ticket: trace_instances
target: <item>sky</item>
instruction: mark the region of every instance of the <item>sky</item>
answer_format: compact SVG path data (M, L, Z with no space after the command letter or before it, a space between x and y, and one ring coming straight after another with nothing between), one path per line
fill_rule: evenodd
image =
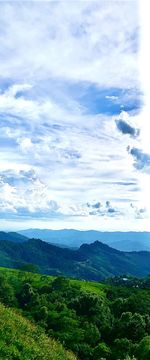
M7 230L34 227L58 229L67 228L130 231L150 231L150 203L149 199L150 167L149 117L148 50L148 13L145 0L130 0L34 1L7 1L0 1L0 207L0 228Z

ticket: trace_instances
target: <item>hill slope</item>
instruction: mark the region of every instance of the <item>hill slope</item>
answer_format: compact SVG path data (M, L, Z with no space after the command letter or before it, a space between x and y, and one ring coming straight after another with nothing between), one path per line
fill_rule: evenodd
M20 233L12 232L7 232L9 233L2 231L0 231L0 240L5 240L15 242L23 242L28 240L28 237L24 235L18 234Z
M40 360L75 360L76 358L73 354L63 349L62 345L59 344L55 341L47 337L43 332L30 322L18 314L14 311L7 308L7 309L0 303L0 359L3 360L9 359Z
M44 241L52 243L59 245L64 245L72 247L78 247L84 243L91 243L98 240L111 246L119 250L126 251L142 251L140 250L150 251L150 232L104 232L92 230L84 231L75 230L71 229L55 230L43 229L28 229L26 230L19 231L19 233L28 237L29 238L38 238Z
M4 268L0 270L0 298L1 302L16 309L11 311L0 305L0 359L27 360L71 360L75 359L73 355L64 351L64 349L50 338L57 339L65 348L74 352L79 360L125 360L129 359L146 360L150 359L150 276L142 280L134 278L130 278L128 284L124 282L121 288L120 277L109 280L108 284L67 279L66 277L54 277L14 270ZM30 321L27 321L18 314L19 311L24 316ZM109 285L113 282L116 286ZM47 336L44 335L43 330L46 332ZM38 326L31 324L31 321Z
M112 248L107 245L97 241L91 245L86 244L82 245L78 250L74 250L62 248L49 244L40 240L31 239L26 242L20 243L13 243L9 241L0 241L0 266L11 267L17 268L27 263L31 263L39 266L40 272L55 275L64 275L88 280L100 280L110 276L126 274L136 276L144 276L150 273L150 252L122 252Z

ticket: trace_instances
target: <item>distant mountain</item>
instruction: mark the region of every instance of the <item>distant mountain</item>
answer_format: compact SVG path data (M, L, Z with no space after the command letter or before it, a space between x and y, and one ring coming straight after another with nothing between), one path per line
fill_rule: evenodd
M125 251L150 251L150 239L148 242L148 239L144 239L144 235L143 238L143 243L141 239L141 241L136 241L136 237L135 235L135 240L126 240L116 241L110 242L110 246L118 250ZM144 242L145 240L145 244Z
M53 275L65 275L69 277L73 277L88 280L99 280L116 275L123 275L123 274L141 277L150 274L150 252L122 252L112 248L107 245L97 241L91 244L83 244L78 250L74 250L58 247L36 239L31 239L25 242L18 243L6 240L0 241L0 266L19 268L26 264L33 264L38 266L41 273Z
M126 251L142 251L140 250L150 251L150 232L103 232L91 230L87 231L82 231L70 229L59 230L39 229L29 229L25 230L19 231L20 234L28 237L29 238L38 238L53 244L62 245L68 246L73 248L81 246L84 243L92 243L98 240L111 246L119 250Z
M4 240L9 241L16 242L18 243L23 242L28 240L28 237L25 236L15 232L8 232L0 231L0 240Z

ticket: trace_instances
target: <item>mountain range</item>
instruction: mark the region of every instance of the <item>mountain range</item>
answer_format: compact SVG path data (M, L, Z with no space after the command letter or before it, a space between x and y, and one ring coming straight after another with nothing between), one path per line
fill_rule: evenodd
M72 229L54 230L44 229L28 229L19 231L20 234L28 237L29 238L38 238L44 241L61 246L65 246L73 248L77 248L84 243L91 243L98 240L111 246L112 247L122 251L142 251L140 250L150 251L150 232L104 232L92 230L85 231L81 231Z
M150 274L150 252L143 251L137 252L123 252L112 248L107 245L97 241L91 244L82 244L79 249L75 250L67 248L62 248L48 243L38 239L30 239L21 242L17 242L6 240L0 240L0 266L15 268L21 268L27 264L32 264L38 266L40 272L44 274L57 275L61 275L88 280L94 280L99 281L105 278L117 275L130 275L140 277Z

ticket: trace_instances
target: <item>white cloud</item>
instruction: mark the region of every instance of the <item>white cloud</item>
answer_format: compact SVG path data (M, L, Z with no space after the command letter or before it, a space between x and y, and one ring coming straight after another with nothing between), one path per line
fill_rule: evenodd
M32 88L32 86L28 84L15 84L10 87L8 89L5 94L5 96L11 97L12 98L16 96L17 94L18 96L18 93L22 92L27 91Z
M105 98L113 101L118 100L120 98L118 96L110 95L106 95Z
M138 123L137 117L130 115L126 112L122 112L117 116L108 116L101 114L97 115L85 114L84 111L77 112L73 109L72 113L61 105L59 113L55 113L54 117L45 110L44 121L41 106L44 110L44 105L39 104L39 100L32 100L31 106L33 110L24 117L25 111L24 107L20 108L19 116L11 128L6 115L6 127L3 128L3 136L7 135L8 141L15 141L15 162L11 162L11 169L23 171L27 169L34 168L38 175L34 178L30 176L25 190L23 183L16 184L15 191L12 201L15 205L15 209L21 209L22 213L31 214L31 217L40 216L50 217L53 215L71 217L76 216L85 218L95 216L98 222L99 216L102 216L104 220L116 217L125 216L126 208L124 201L128 199L128 205L131 202L136 202L141 195L141 188L137 191L139 175L135 173L133 162L126 149L128 145L133 146L137 140L129 138L125 138L118 132L115 122L116 118L121 119L125 119L135 127ZM104 205L106 198L113 202L112 211L104 208L99 211L93 210L89 211L86 205L87 201L93 202L99 199ZM16 108L21 98L16 98L10 94L13 104L10 111L10 120L16 113ZM55 201L58 206L57 210L53 211L51 207L51 201ZM3 149L4 163L9 154L9 150ZM24 93L24 104L28 101ZM7 105L6 103L4 111L7 112ZM2 168L3 160L0 167Z
M113 1L113 12L111 3L95 1L73 1L68 5L67 1L57 2L22 2L18 7L18 2L9 3L11 2L1 3L1 27L3 30L1 40L1 48L3 55L0 65L1 72L1 76L7 78L33 80L53 77L66 79L72 81L86 81L100 85L98 86L121 87L124 83L124 87L132 87L137 85L137 44L136 46L138 9L134 2L123 2Z
M5 209L11 221L11 213L19 220L25 216L29 220L37 217L39 225L40 216L46 221L53 218L53 226L57 227L54 218L61 224L65 223L77 225L84 227L120 227L130 224L131 228L137 226L134 221L137 213L137 209L147 208L146 195L143 202L141 197L145 192L141 176L133 165L133 159L127 151L127 146L139 148L143 141L143 127L140 115L136 115L132 112L124 111L117 115L107 115L103 110L103 100L98 106L99 111L92 111L92 107L86 105L83 100L84 95L89 93L89 97L103 89L108 90L108 95L104 93L104 99L113 103L122 102L127 103L136 97L137 89L139 85L138 74L137 50L138 24L137 6L134 1L113 1L113 9L111 3L103 1L81 1L68 3L67 1L25 2L19 2L1 2L1 42L0 79L1 86L0 97L1 128L0 141L1 158L0 169L3 176L1 182L0 208L3 214ZM117 130L115 120L123 119L133 127L141 129L141 136L137 139L132 139L128 135L124 136ZM112 88L124 89L121 95L113 95ZM103 205L99 208L91 207L99 202ZM106 207L106 201L110 201L110 206ZM131 201L135 206L133 210L130 205ZM88 208L87 203L92 204ZM6 170L8 174L4 177Z
M26 153L27 151L32 150L30 151L34 150L34 149L31 139L27 138L22 138L24 139L18 139L18 144L19 142L20 148L21 150Z
M58 220L56 221L61 222L63 218L64 222L72 220L73 224L76 222L75 218L78 218L80 223L82 218L83 224L81 225L87 228L86 223L87 221L92 223L97 221L97 225L96 228L99 228L102 219L104 224L112 222L112 227L116 218L120 222L129 220L134 222L135 218L143 220L147 217L147 211L145 207L140 207L137 203L136 199L131 199L134 203L127 202L123 204L123 198L117 203L114 201L106 200L106 194L105 196L105 201L102 193L99 194L99 198L92 202L84 202L84 198L86 199L90 197L90 193L85 197L81 187L80 199L71 197L66 198L61 196L57 198L57 194L52 183L52 192L50 187L39 178L35 171L32 168L27 171L18 171L8 170L0 173L0 218L5 218L11 220L16 220L17 218L20 223L21 218L27 220L31 221L31 219L42 219L45 223L48 219L51 221ZM66 197L67 190L63 189ZM108 186L108 192L110 195L109 186ZM73 187L72 192L76 191Z

